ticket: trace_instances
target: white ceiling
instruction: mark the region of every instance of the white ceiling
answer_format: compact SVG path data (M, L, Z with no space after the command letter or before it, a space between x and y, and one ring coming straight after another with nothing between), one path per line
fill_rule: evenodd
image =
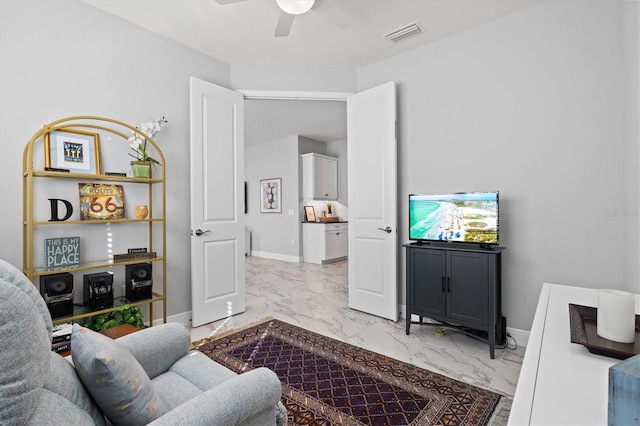
M290 33L287 37L273 37L280 10L273 0L82 0L87 3L230 64L306 68L357 68L398 54L486 23L539 2L533 0L317 0L310 12L295 17ZM245 109L246 115L245 141L249 144L276 139L297 134L325 142L346 139L346 109L341 102L273 101L248 101ZM417 21L426 32L394 44L384 38L383 34ZM274 108L271 102L280 102L279 108Z
M87 3L130 21L230 64L308 67L356 68L472 28L534 4L540 0L317 0L309 13L295 17L289 36L276 38L274 33L280 10L274 0L184 0L82 0ZM383 34L417 20L427 32L394 44L383 38Z

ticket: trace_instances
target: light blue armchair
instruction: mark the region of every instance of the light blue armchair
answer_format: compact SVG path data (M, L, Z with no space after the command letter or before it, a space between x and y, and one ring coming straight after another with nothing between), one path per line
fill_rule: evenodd
M111 421L100 409L100 404L84 385L71 362L50 350L51 344L52 321L45 303L34 285L16 268L0 259L0 343L2 347L0 358L0 425L50 424L79 425L104 425ZM190 337L186 329L180 324L168 323L139 331L116 340L120 347L124 347L140 364L150 379L151 386L161 404L161 410L164 414L153 421L153 425L285 425L287 418L286 410L280 401L282 388L276 374L264 367L239 375L196 351L189 351Z

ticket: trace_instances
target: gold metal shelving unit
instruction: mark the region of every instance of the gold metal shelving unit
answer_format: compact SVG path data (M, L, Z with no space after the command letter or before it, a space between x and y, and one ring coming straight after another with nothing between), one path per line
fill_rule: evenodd
M149 323L153 323L153 307L157 302L162 304L163 320L166 324L167 313L166 286L167 270L166 251L166 164L164 156L156 142L139 131L136 127L118 120L96 116L73 116L54 121L45 125L37 131L25 146L23 154L23 272L36 285L40 277L63 272L99 271L114 268L122 268L131 264L151 263L161 266L162 274L161 292L154 291L151 299L130 302L122 297L114 297L114 306L99 310L91 310L83 306L74 305L73 315L54 319L53 324L69 322L116 310L122 305L140 306L149 305ZM125 224L147 225L148 251L160 253L157 257L114 262L112 258L84 262L66 269L47 269L35 259L34 242L36 229L52 227L72 227L74 231L82 229L85 236L90 236L92 224L105 224L105 220L78 220L52 221L34 220L34 188L35 182L46 184L47 180L67 180L70 184L87 181L129 185L142 185L147 187L147 204L149 208L149 216L144 219L120 219L107 221L114 226ZM109 149L106 145L115 139L121 142L121 137L126 141L122 146L128 148L128 134L135 131L145 138L161 165L154 169L153 177L146 178L49 171L42 169L34 169L34 149L39 144L44 144L45 136L53 131L75 131L95 131L110 135L109 140L102 140L99 145L102 150ZM161 186L160 210L154 208L154 187ZM159 232L162 241L158 242L154 241L154 231ZM154 288L158 290L158 284L154 273Z

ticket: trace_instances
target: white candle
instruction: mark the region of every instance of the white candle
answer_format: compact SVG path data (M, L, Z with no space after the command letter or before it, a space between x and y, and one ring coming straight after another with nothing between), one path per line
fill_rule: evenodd
M607 289L599 289L598 294L597 327L597 333L600 337L617 342L624 343L634 343L635 339L635 295L631 293L619 290Z

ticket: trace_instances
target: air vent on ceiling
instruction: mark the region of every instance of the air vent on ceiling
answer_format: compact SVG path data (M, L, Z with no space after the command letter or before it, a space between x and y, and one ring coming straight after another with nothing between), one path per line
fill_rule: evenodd
M387 39L393 43L399 42L413 36L423 33L424 31L418 22L414 22L404 26L395 30L388 32L382 36Z

